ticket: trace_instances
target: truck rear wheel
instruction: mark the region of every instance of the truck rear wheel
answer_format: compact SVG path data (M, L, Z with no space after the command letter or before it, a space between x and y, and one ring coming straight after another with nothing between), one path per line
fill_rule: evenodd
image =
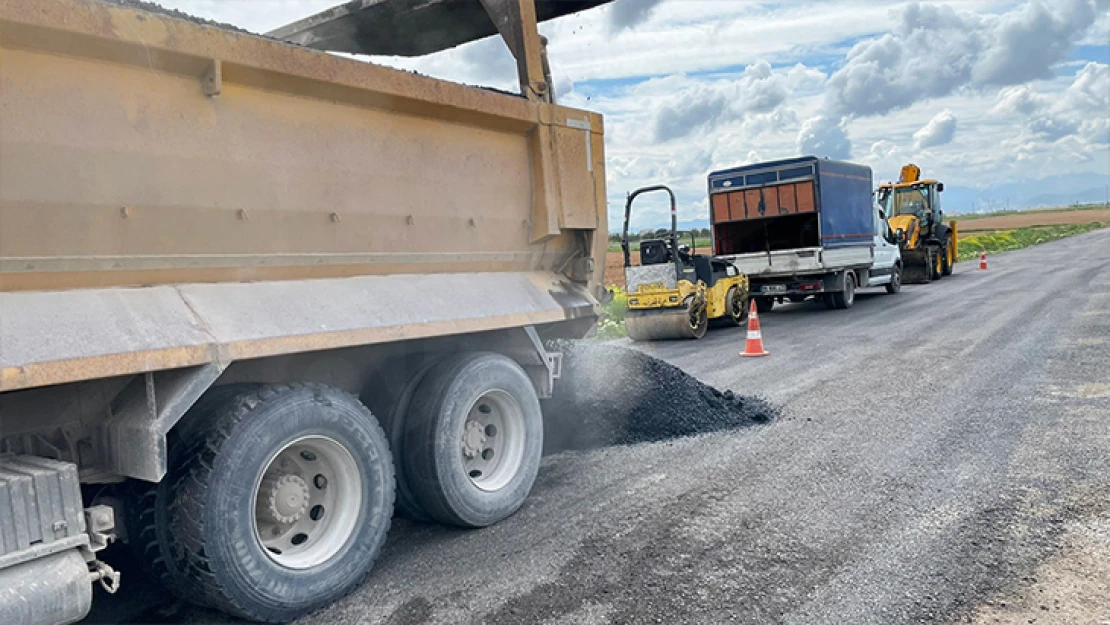
M415 394L407 419L402 462L414 499L432 518L445 523L466 527L485 527L516 513L530 492L539 469L543 444L543 422L538 396L529 377L516 362L500 354L474 353L456 356L441 362L429 371Z
M775 300L770 297L764 297L760 296L755 298L758 313L762 314L771 312L775 304Z
M843 290L839 292L833 292L825 294L825 302L827 307L831 309L846 309L851 308L854 303L854 299L856 283L854 272L848 271L844 276Z
M367 575L383 544L391 521L394 493L394 477L388 443L374 416L357 399L339 390L321 385L246 387L216 403L200 404L208 414L191 415L205 424L187 446L157 490L153 519L158 551L167 569L163 578L177 595L253 621L287 622L338 599L354 589Z

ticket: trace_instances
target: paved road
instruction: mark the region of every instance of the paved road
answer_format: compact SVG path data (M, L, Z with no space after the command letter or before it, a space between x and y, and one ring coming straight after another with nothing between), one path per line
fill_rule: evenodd
M978 622L1099 623L1110 620L1110 229L1089 234L991 258L987 273L966 262L939 284L906 287L900 295L862 294L849 311L826 311L818 304L786 305L762 318L770 358L739 359L743 331L714 331L703 341L652 345L648 350L716 386L768 397L783 406L784 417L770 425L676 441L549 457L529 504L512 519L480 532L398 522L377 570L363 587L342 602L302 621L304 625L382 623L854 623ZM219 621L212 613L185 612L189 622Z

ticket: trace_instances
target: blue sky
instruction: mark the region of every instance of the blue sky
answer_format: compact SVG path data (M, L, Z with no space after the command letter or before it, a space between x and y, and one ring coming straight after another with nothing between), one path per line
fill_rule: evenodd
M948 210L965 212L997 207L1003 195L1015 206L1044 196L1059 202L1085 198L1110 181L1110 0L952 0L944 2L906 2L897 0L617 0L609 5L543 24L559 102L605 114L610 226L616 225L626 191L663 181L678 191L682 220L705 218L705 175L709 170L804 154L850 159L873 166L877 180L892 178L903 163L914 162L950 187ZM368 60L471 84L515 89L514 61L497 37L417 59L375 57ZM262 32L330 7L337 0L161 0L164 5ZM663 219L663 206L650 206L641 217L647 226Z

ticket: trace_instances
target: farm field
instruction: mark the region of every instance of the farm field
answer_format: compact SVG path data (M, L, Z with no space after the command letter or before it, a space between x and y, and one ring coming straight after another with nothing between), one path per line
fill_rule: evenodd
M1110 208L1098 208L1100 209L1077 210L1039 211L1004 215L967 218L959 216L955 218L960 224L960 231L963 236L986 231L1003 230L1027 227L1057 225L1082 224L1094 222L1110 222Z

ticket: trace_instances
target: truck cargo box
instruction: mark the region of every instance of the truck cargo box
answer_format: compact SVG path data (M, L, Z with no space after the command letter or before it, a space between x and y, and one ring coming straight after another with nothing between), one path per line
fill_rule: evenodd
M711 173L708 177L714 250L719 256L818 247L826 250L871 246L873 231L872 173L870 167L814 157L803 157L750 165Z

